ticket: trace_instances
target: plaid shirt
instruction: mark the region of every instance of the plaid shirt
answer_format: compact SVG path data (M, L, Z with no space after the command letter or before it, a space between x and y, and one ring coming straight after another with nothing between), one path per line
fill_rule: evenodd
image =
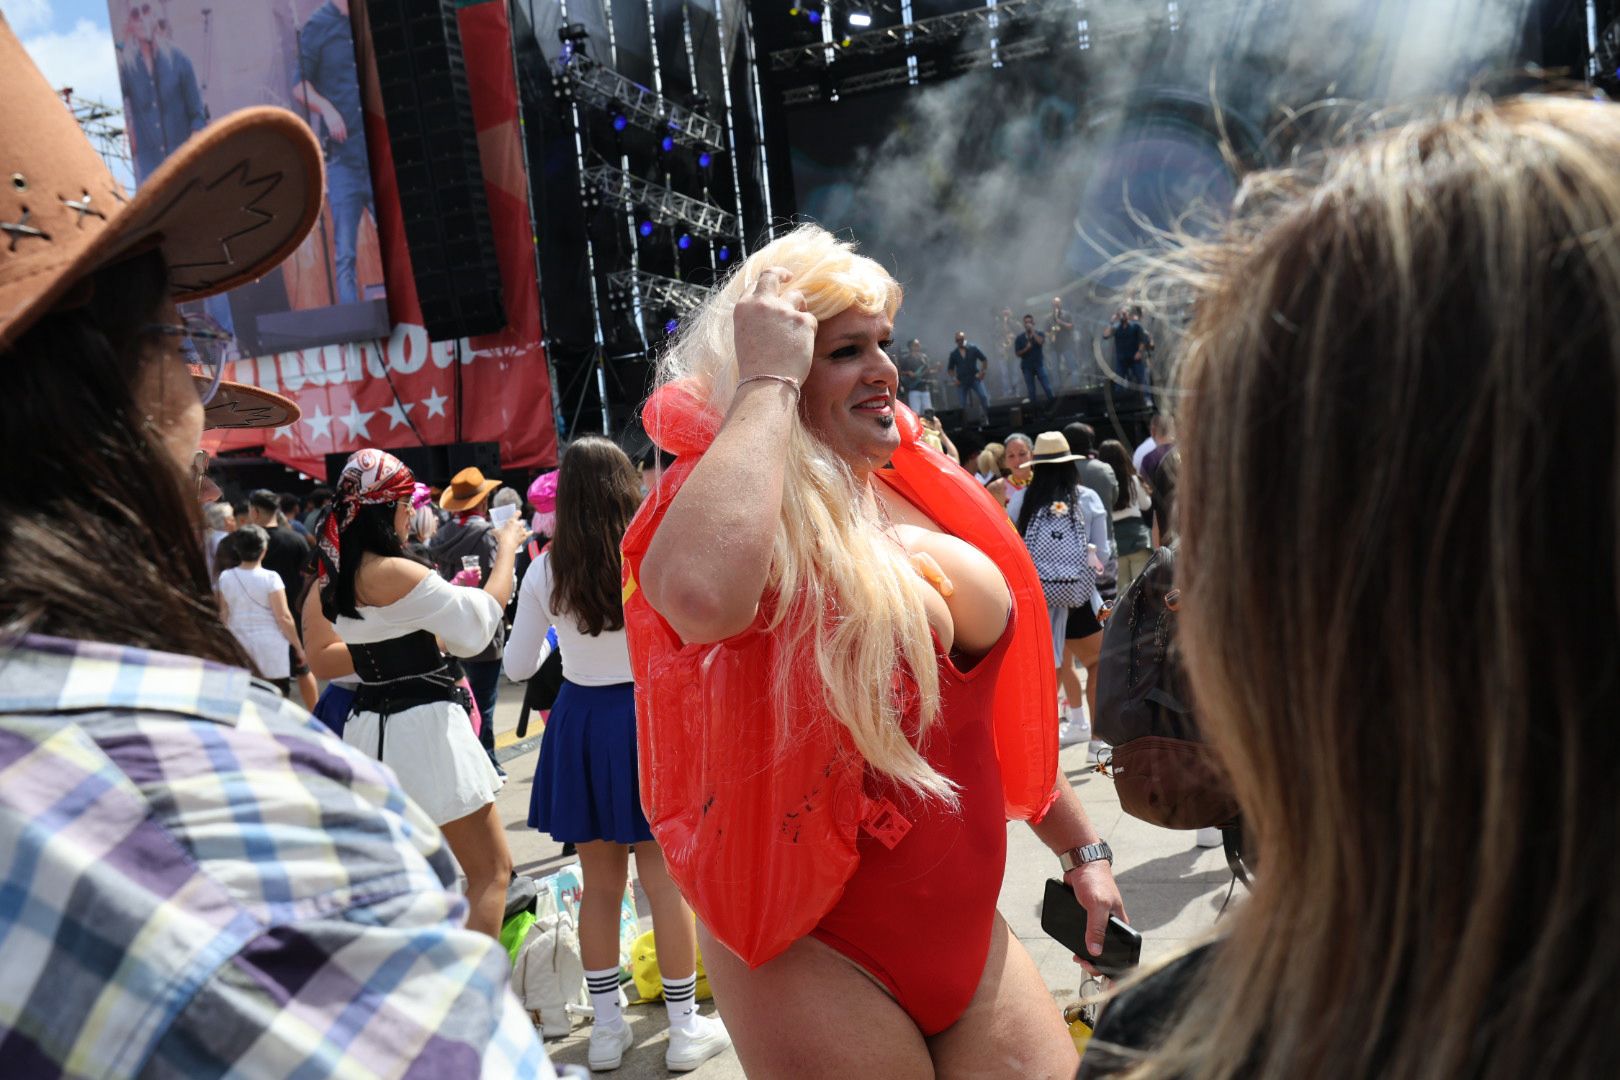
M238 670L170 654L34 636L0 649L0 1042L0 1073L21 1077L552 1077L532 1024L508 989L509 961L496 941L464 928L465 901L452 890L456 868L439 832L381 765L345 747L314 720Z

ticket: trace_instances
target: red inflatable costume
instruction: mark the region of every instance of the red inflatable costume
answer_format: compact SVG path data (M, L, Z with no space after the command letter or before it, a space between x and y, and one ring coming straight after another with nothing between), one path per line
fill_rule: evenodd
M843 727L826 709L811 666L792 656L783 660L799 673L788 702L776 700L771 674L779 663L775 637L765 630L769 596L751 628L723 642L686 646L636 587L642 559L674 496L718 431L721 418L680 382L655 393L643 410L645 428L656 443L679 458L641 508L624 537L624 611L635 680L642 802L671 874L708 929L751 967L760 966L812 931L839 900L859 861L856 842L861 829L882 837L884 805L868 798L863 781L866 766ZM875 474L947 531L986 553L1005 573L1016 606L1011 638L992 693L994 743L1008 819L1040 820L1054 799L1057 759L1054 668L1044 597L1029 555L1001 506L967 474L921 442L916 415L895 404L902 444L888 468Z

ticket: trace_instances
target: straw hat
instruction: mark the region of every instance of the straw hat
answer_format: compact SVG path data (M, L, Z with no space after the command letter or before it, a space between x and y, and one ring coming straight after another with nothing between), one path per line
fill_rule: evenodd
M499 479L486 479L479 468L468 467L455 474L449 487L445 489L440 499L440 506L445 510L457 512L469 509L479 503L502 483Z
M1079 461L1081 457L1071 452L1067 439L1061 432L1042 432L1036 439L1033 445L1032 465L1052 464Z
M0 16L0 352L52 308L86 299L75 287L92 272L147 250L159 249L167 261L175 301L199 299L256 279L288 256L313 226L322 205L323 179L320 146L304 122L286 110L260 107L230 114L192 137L155 170L136 194L128 197L4 20ZM277 394L224 382L209 412L217 426L267 426L297 418L297 407Z

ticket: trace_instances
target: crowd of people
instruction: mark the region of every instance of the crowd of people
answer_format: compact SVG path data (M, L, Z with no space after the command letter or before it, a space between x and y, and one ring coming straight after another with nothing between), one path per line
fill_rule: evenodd
M256 490L238 508L208 501L198 451L210 399L253 392L200 367L175 306L264 274L300 242L321 209L320 147L303 124L273 109L232 114L195 135L129 200L0 22L0 135L17 175L0 190L0 263L0 452L36 464L30 483L0 487L0 958L5 1069L22 1076L553 1076L536 1029L511 994L499 934L512 861L495 801L505 779L490 742L501 673L522 680L555 648L564 672L536 762L528 824L576 847L585 883L578 930L594 1017L587 1064L616 1069L633 1042L618 1003L617 909L632 853L653 912L670 1032L665 1065L688 1071L732 1045L750 1076L1505 1077L1620 1073L1607 992L1620 958L1606 907L1617 875L1611 721L1620 711L1616 410L1620 408L1620 116L1611 105L1571 97L1471 100L1260 178L1226 230L1156 262L1191 321L1177 343L1183 406L1133 449L1080 425L1008 436L962 463L941 428L903 408L890 340L903 289L880 265L814 225L796 227L753 253L681 327L643 414L659 452L643 476L613 441L580 437L524 498L469 468L434 495L392 454L367 447L312 504ZM1028 821L1088 918L1083 965L1097 958L1108 917L1128 918L1108 847L1058 763L1059 746L1089 740L1103 607L1163 544L1178 544L1179 641L1201 723L1232 779L1259 867L1251 893L1199 948L1122 986L1082 1061L1034 961L997 911L1010 819ZM1110 330L1137 362L1148 345L1129 309ZM694 1006L699 944L723 1022ZM244 161L276 185L233 187ZM1579 538L1596 556L1557 562Z

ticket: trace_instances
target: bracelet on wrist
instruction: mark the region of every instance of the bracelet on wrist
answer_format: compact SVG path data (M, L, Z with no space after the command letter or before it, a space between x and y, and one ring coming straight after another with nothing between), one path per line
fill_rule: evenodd
M801 394L801 386L799 380L788 376L773 374L757 374L743 378L738 381L736 389L740 390L745 384L758 381L774 381L785 385L794 390L796 401Z

